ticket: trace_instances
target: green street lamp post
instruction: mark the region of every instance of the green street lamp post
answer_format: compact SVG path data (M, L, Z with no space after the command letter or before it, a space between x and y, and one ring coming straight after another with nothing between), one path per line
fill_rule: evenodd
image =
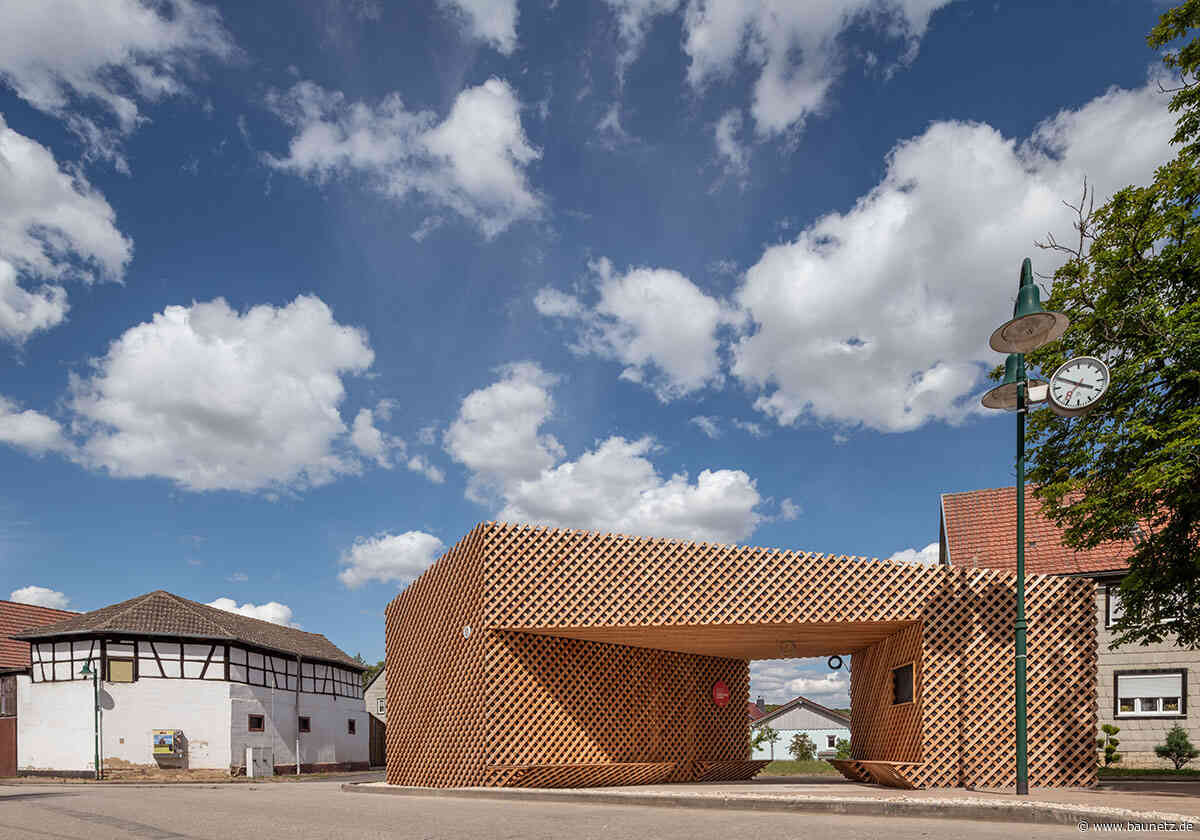
M981 402L987 408L1015 411L1017 416L1016 458L1017 552L1016 615L1014 626L1015 669L1016 753L1017 794L1028 795L1026 687L1026 650L1027 624L1025 615L1024 496L1025 468L1024 462L1025 416L1029 403L1046 400L1049 384L1042 380L1027 378L1024 355L1062 336L1069 324L1067 316L1061 313L1045 311L1041 305L1038 287L1033 283L1031 260L1026 257L1021 266L1019 291L1012 318L993 333L989 342L992 349L1009 354L1006 360L1004 382L984 395Z
M95 778L99 781L102 777L100 762L100 716L101 710L99 694L99 669L90 667L90 661L85 661L80 673L80 676L93 678L94 690L94 728L95 750L94 758L95 764Z

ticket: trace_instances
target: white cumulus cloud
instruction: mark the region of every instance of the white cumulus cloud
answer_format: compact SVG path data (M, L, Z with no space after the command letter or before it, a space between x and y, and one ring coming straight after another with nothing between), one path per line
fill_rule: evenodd
M70 600L64 593L45 587L34 585L30 585L12 591L9 598L12 602L64 610L69 609Z
M739 137L742 131L743 119L741 111L737 109L730 109L719 119L714 128L714 137L718 155L723 159L726 174L740 180L744 180L749 170L749 150Z
M414 192L436 206L451 209L476 225L487 238L494 237L516 221L539 217L544 203L528 182L526 168L542 155L527 139L520 120L521 104L513 88L502 79L495 78L460 92L445 119L439 122L432 111L408 111L398 93L392 93L375 106L346 100L344 95L307 81L298 83L287 92L270 94L269 106L295 130L286 157L267 157L272 167L320 180L335 176L361 175L371 187L399 200Z
M249 602L239 605L233 598L221 597L211 601L207 605L224 611L266 621L288 627L299 629L301 625L293 621L293 611L289 606L273 601L258 605Z
M0 395L0 443L6 443L36 455L52 452L69 452L74 447L64 435L61 424L49 417L31 409L21 411L16 403Z
M348 550L343 553L339 563L345 567L338 575L340 581L348 588L357 589L371 581L409 583L424 571L445 549L441 540L430 534L419 531L409 531L399 534L382 533L370 538L359 537Z
M724 302L703 292L689 279L675 270L658 268L633 268L622 274L614 270L610 260L602 259L589 263L599 300L589 307L571 295L545 287L534 297L534 305L541 315L578 321L578 339L570 346L574 353L613 359L625 366L620 378L648 386L663 403L723 382L719 352L721 327L741 325L743 317Z
M832 672L828 670L825 659L808 658L784 660L760 660L751 662L750 682L752 702L761 695L767 703L780 704L791 700L798 696L803 696L828 707L843 708L849 705L849 681L847 668Z
M316 297L302 296L283 307L260 305L238 314L223 299L186 306L171 306L148 322L132 327L111 344L105 356L92 360L89 377L72 376L70 406L76 416L73 426L83 438L80 459L122 477L163 476L190 490L298 489L323 483L356 468L354 461L335 450L347 432L338 410L345 393L342 376L365 373L374 357L364 332L336 322L328 306Z
M86 143L88 157L111 159L120 169L128 169L120 149L122 135L129 135L144 118L140 104L187 93L185 78L206 58L228 60L238 51L213 7L190 0L89 0L12 0L0 4L0 79L32 106L62 119ZM99 105L107 117L97 120L83 113L79 106Z
M935 542L929 544L922 549L910 548L896 552L887 558L887 562L897 562L914 563L924 565L936 565L939 561L939 544Z
M719 425L719 418L711 416L700 415L691 417L689 422L698 427L709 439L715 439L721 436L722 431Z
M606 0L617 16L619 34L618 75L622 77L642 48L646 34L657 16L675 13L682 6L683 49L689 58L687 77L692 89L702 91L714 79L727 80L745 66L757 72L750 109L759 136L769 136L802 126L806 118L827 108L835 84L851 64L842 38L852 28L871 28L899 47L895 67L913 60L934 12L952 0L843 0L817 3L786 0L674 0Z
M820 217L790 242L770 247L747 273L735 297L754 325L735 345L732 373L746 385L763 389L755 407L785 426L806 417L854 427L860 424L883 431L906 431L935 420L958 422L976 410L982 373L999 359L987 346L988 335L1010 314L1022 256L1033 255L1036 270L1049 275L1062 262L1058 255L1032 248L1050 230L1069 230L1070 216L1061 201L1078 197L1085 173L1096 188L1097 203L1127 184L1148 182L1156 166L1168 158L1175 117L1166 110L1166 98L1153 83L1136 90L1112 89L1078 109L1064 111L1042 123L1028 140L1008 139L986 124L941 121L891 150L884 179L849 210Z
M132 243L116 228L114 210L81 174L64 171L47 148L10 128L0 115L0 338L19 345L35 333L61 324L68 311L67 293L61 282L68 279L90 282L98 280L120 281L132 254Z
M443 435L445 448L452 458L470 468L472 475L467 497L479 502L486 501L489 493L514 481L536 478L566 453L553 435L541 434L540 427L552 415L553 403L549 390L558 380L530 361L504 366L500 381L469 394L462 402L457 416Z
M751 110L759 135L773 135L803 124L806 118L826 107L833 87L849 64L841 38L853 26L868 26L902 45L901 62L913 59L933 12L951 0L849 0L845 2L805 3L778 0L690 0L684 15L684 50L689 56L688 78L693 87L700 90L711 80L729 78L743 63L758 69Z
M672 13L679 7L681 0L606 0L607 5L612 9L617 19L620 41L620 48L617 60L619 78L623 81L625 73L641 51L644 41L655 18L661 15Z
M495 498L501 506L499 520L653 536L661 536L728 543L745 540L764 518L756 509L762 500L751 477L741 470L702 470L693 481L683 472L664 478L649 458L655 443L648 437L632 440L611 436L573 460L565 460L565 451L555 438L541 432L541 426L551 417L554 405L549 390L556 380L531 362L506 367L499 381L467 395L445 436L446 452L473 472L468 497L485 503ZM491 496L479 491L486 486Z
M466 30L472 37L487 42L504 55L510 55L517 47L517 31L518 7L517 0L438 0L439 5L458 17Z

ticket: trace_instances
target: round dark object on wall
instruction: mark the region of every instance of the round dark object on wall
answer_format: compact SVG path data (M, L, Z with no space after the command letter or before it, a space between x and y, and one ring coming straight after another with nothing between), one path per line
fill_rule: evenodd
M835 655L830 657L827 662L828 667L833 670L837 670L842 667L843 661L840 656Z

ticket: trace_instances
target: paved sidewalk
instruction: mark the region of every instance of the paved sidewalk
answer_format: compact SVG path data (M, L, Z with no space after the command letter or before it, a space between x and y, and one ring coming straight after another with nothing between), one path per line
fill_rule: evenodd
M345 792L409 796L485 798L518 801L549 801L701 808L789 811L880 816L928 817L1078 825L1083 822L1192 822L1200 831L1200 782L1105 782L1095 789L1032 789L1028 797L1017 797L1014 791L947 789L907 791L826 778L770 777L746 782L677 784L577 789L465 788L445 789L391 786L381 782L342 785Z

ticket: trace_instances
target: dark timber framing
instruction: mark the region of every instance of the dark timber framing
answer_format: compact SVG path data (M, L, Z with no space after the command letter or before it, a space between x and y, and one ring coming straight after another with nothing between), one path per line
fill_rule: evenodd
M214 640L208 637L125 633L118 635L105 633L96 635L84 634L30 640L31 647L40 660L31 662L31 675L35 682L64 682L81 679L79 672L86 661L101 662L106 680L108 659L133 659L134 682L142 679L177 679L228 682L289 691L288 679L294 676L300 692L335 697L362 698L361 670L337 661L308 658L292 653L238 641ZM209 671L219 650L223 654L220 677L209 677ZM208 647L203 657L186 655L187 645ZM203 663L199 675L188 677L185 662ZM132 647L131 654L109 654L109 644ZM69 675L56 677L56 665L69 663ZM141 667L142 658L157 665L158 673L152 673ZM231 664L242 668L245 676L239 680L230 671ZM233 662L231 656L237 650L246 655L246 662ZM251 670L263 673L262 683L250 681ZM179 676L168 675L166 665L179 666ZM251 655L262 657L261 665L250 666ZM174 651L159 650L167 645L178 646L178 660ZM65 658L59 656L59 647L69 644ZM43 651L50 652L49 660L40 659ZM298 658L300 672L292 673ZM274 659L285 662L281 670Z

